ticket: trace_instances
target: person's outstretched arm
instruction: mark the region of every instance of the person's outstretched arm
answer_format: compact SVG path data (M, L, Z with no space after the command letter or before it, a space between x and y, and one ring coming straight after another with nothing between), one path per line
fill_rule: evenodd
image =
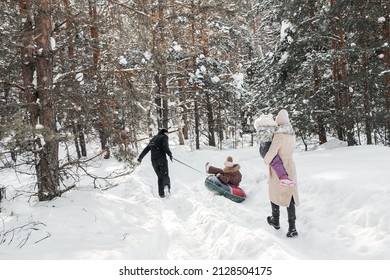
M150 144L148 144L144 149L139 156L137 160L139 162L141 162L144 157L151 149Z

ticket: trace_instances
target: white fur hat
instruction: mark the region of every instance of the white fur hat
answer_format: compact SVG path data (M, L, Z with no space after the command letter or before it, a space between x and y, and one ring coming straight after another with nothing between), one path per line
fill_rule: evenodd
M288 112L284 109L280 110L275 120L276 120L277 124L280 125L286 124L290 123Z
M233 167L234 163L233 162L233 158L230 156L229 155L224 163L225 167Z
M257 132L258 131L260 130L260 127L267 126L277 126L277 124L274 120L271 114L265 115L266 114L262 114L259 118L256 119L254 123L254 126Z

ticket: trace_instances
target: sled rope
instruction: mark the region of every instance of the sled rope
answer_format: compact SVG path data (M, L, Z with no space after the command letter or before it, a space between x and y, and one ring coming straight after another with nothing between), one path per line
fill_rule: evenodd
M181 164L186 166L202 174L206 174L205 173L187 164L175 158L172 158L179 163L181 163Z

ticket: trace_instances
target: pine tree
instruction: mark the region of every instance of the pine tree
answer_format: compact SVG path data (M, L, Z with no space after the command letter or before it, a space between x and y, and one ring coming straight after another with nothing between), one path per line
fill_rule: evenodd
M276 51L253 63L249 69L252 76L257 75L262 77L251 81L251 87L255 90L264 92L263 96L256 96L255 100L263 110L275 113L281 106L291 111L294 123L303 138L309 137L313 133L318 135L320 144L327 141L327 135L335 135L341 140L347 141L349 146L362 142L373 143L373 136L377 139L383 135L383 122L375 115L379 114L383 117L382 108L386 108L383 91L387 92L383 73L385 64L381 59L385 57L387 45L382 34L372 32L372 30L381 30L381 23L386 22L381 1L319 1L297 0L283 2L278 17L281 21L282 29L282 39L276 46Z

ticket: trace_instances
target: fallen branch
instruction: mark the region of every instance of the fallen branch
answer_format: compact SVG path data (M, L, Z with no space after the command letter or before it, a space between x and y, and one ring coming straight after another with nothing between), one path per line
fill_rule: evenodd
M24 225L13 228L2 233L0 233L1 238L0 243L0 245L6 242L8 237L9 239L8 244L6 245L10 245L13 241L16 235L16 233L19 233L24 230L30 230L27 235L18 245L19 248L22 248L27 242L30 237L33 230L39 230L36 226L40 225L47 226L41 222L31 222ZM10 236L10 237L7 236L11 235ZM29 227L31 228L26 228Z
M51 237L51 233L47 232L47 236L44 237L39 240L38 240L34 242L35 244L40 242L50 237Z

